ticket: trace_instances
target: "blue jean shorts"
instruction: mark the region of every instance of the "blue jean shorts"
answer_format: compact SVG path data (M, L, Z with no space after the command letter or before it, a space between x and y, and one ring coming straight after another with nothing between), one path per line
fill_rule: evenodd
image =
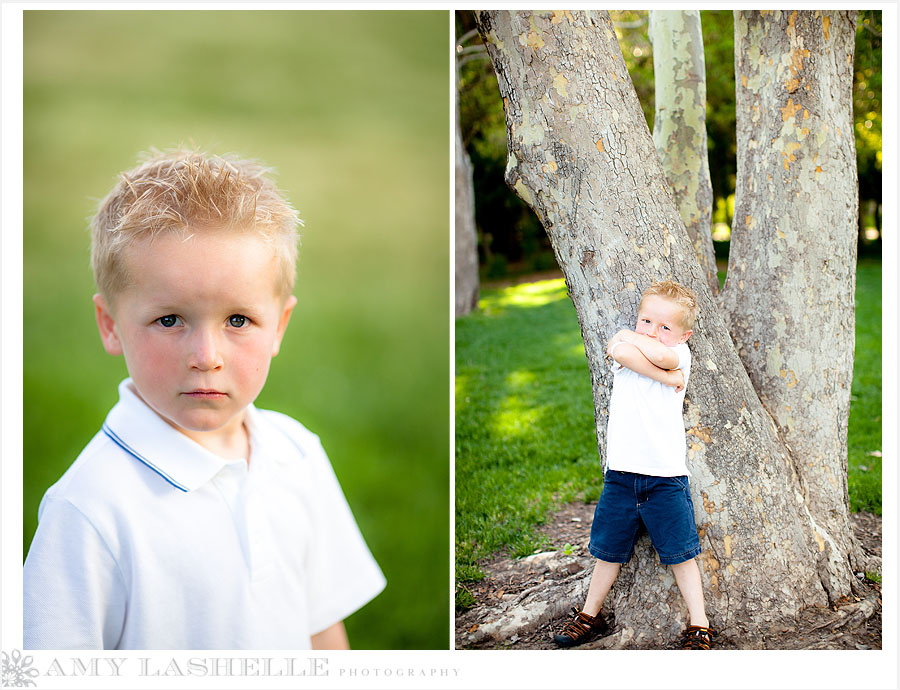
M612 470L607 470L603 489L596 508L591 530L589 551L595 558L612 563L628 563L638 539L646 530L662 564L674 565L690 560L701 552L687 476L659 477Z

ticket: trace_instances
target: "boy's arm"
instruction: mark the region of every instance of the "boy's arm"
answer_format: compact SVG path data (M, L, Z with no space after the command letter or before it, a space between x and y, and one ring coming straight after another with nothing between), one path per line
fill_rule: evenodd
M121 638L127 609L127 588L118 565L98 532L76 507L64 500L51 500L42 505L38 527L23 568L23 645L25 649L114 649Z
M661 383L675 388L678 393L684 386L684 376L680 369L667 370L659 367L652 363L638 347L624 340L614 342L615 336L608 348L608 353L616 362L629 369Z
M614 337L613 340L617 338L638 348L651 363L663 369L674 369L678 367L679 361L677 353L671 348L647 336L626 329L618 332Z
M314 650L345 650L350 649L349 642L343 621L339 621L322 631L311 636L311 648Z

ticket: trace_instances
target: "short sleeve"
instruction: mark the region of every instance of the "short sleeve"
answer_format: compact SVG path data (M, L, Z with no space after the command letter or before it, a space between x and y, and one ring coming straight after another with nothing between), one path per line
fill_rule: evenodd
M678 357L678 364L676 368L681 370L685 378L685 386L686 384L690 373L691 363L691 355L689 347L686 343L680 343L673 347Z
M314 499L311 506L312 536L308 570L310 618L310 633L315 634L342 620L367 603L384 589L386 580L365 542L347 502L330 462L320 444L316 443L316 449L311 453Z
M39 523L24 566L23 581L23 648L28 649L111 649L116 647L122 633L126 610L126 590L118 565L101 537L87 518L67 500L45 500L41 507Z
M683 343L679 343L675 348L678 359L678 364L677 368L681 369L690 367L690 351L687 345Z

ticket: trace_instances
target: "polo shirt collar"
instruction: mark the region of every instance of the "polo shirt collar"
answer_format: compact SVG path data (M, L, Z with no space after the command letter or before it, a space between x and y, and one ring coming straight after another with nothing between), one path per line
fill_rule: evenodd
M153 471L169 484L183 492L192 491L204 485L225 467L244 460L228 461L206 449L170 425L136 394L132 380L128 378L119 384L119 402L112 408L105 421L102 430L112 441L130 455ZM247 424L252 438L256 411L252 404L247 407Z

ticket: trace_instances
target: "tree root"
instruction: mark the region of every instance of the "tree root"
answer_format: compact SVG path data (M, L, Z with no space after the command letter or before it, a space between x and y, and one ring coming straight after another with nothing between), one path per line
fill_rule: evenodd
M862 600L839 608L836 612L837 620L827 620L810 628L806 632L811 632L830 627L833 633L842 628L850 629L855 628L862 624L876 612L880 605L878 594L873 594Z
M457 614L457 648L557 649L552 638L571 617L570 609L584 601L594 559L582 550L570 556L559 551L545 552L521 559L500 559L484 566L488 576L484 581L467 587L480 603L467 611ZM881 573L881 560L876 548L881 544L880 521L876 516L867 516L872 525L856 524L854 529L863 530L870 536L871 550L863 548L853 566L858 569L851 581L852 595L842 597L829 606L812 606L780 624L755 626L754 630L721 630L714 647L721 649L881 649L881 615L880 584L866 581L864 573ZM613 633L583 645L578 649L645 649L676 648L675 635L651 638L650 631L622 620L616 623L611 606L605 613ZM572 514L586 521L590 507L579 505L577 513L563 513L553 529L565 541L574 542L577 536L564 531L572 525Z

